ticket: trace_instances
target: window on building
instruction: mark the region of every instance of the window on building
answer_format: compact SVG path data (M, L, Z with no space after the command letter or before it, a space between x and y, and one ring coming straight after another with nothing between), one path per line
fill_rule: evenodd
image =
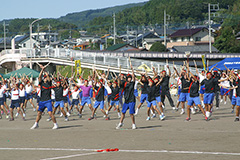
M26 43L23 43L23 47L25 48L26 47Z
M183 38L182 36L181 41L184 41L184 37Z
M190 37L187 37L187 40L190 41Z
M197 37L196 36L195 41L201 41L201 37Z
M175 42L178 40L175 38L173 38L172 41Z

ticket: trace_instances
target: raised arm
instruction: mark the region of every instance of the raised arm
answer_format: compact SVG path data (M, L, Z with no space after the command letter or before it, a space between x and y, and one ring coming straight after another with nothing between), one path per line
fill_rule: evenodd
M169 67L169 65L167 65L167 66L169 73L168 72L169 75L167 76L171 77L171 71Z

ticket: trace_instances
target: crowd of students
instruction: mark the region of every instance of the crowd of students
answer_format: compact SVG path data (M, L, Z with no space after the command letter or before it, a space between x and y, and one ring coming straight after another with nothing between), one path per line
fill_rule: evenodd
M121 67L118 75L114 74L109 75L110 69L106 75L104 73L100 75L93 67L92 75L88 75L88 79L82 79L81 76L67 78L58 73L54 76L50 76L45 70L48 64L44 66L39 64L41 71L38 78L39 86L34 86L32 81L26 75L19 78L13 77L7 80L2 78L0 85L0 100L1 110L0 119L4 113L7 119L13 121L15 117L20 115L25 122L26 114L26 106L29 101L34 111L38 113L34 124L30 129L35 129L39 127L39 122L46 108L49 115L47 121L51 121L55 124L52 129L57 129L58 125L54 115L59 110L61 113L60 117L64 117L67 122L74 108L76 108L80 119L82 117L83 108L86 104L92 112L88 120L90 121L96 117L96 111L99 107L106 120L110 120L110 112L113 107L117 110L117 115L120 121L116 128L119 129L123 126L125 115L128 109L132 122L132 129L136 129L135 117L139 112L142 105L146 102L147 106L146 120L148 121L155 117L159 116L159 120L165 120L166 116L164 112L165 106L165 97L169 100L169 104L176 113L181 105L181 110L180 114L185 114L185 107L187 111L187 116L186 121L191 121L191 114L201 111L206 121L210 121L213 110L213 105L214 97L216 100L216 109L218 109L220 103L224 101L225 105L228 96L232 104L232 113L236 105L236 116L235 121L239 121L240 97L240 77L236 71L226 68L226 71L221 71L215 66L209 71L202 70L200 74L196 66L196 76L191 72L188 63L184 64L179 73L175 67L173 75L167 64L168 71L164 70L158 74L153 67L154 76L150 77L147 72L142 73L139 80L135 75L134 70L131 64L131 73L125 75L121 74ZM169 91L169 84L170 78L174 78L178 85L178 99L176 107ZM36 95L37 102L37 106L33 105L33 95ZM7 97L11 98L11 103L9 107L6 102ZM12 113L16 107L16 116ZM136 101L139 101L137 108ZM138 89L140 87L140 94ZM219 98L221 95L221 101Z

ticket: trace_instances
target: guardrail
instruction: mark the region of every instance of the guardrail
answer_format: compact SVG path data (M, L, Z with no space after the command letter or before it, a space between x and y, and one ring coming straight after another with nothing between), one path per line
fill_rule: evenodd
M109 54L105 54L105 52L91 52L74 50L55 48L57 49L44 49L46 48L39 50L32 49L34 50L28 49L7 50L2 54L5 55L14 54L14 55L18 54L19 55L19 59L26 59L23 61L27 62L26 58L27 59L31 59L46 58L51 58L58 59L67 60L71 63L72 58L76 60L79 59L84 63L88 64L97 65L102 65L101 69L106 70L107 70L108 67L119 68L120 66L124 69L128 70L130 69L129 60L128 56L125 55L126 53L122 53L124 56L115 55L115 53ZM166 71L166 63L160 62L137 59L131 58L131 60L132 65L136 70L140 65L145 64L150 68L155 67L157 72L159 72L165 69ZM180 65L175 65L175 66L179 71L181 67ZM194 74L195 72L195 68L190 68L190 69ZM173 70L173 65L169 64L171 70ZM133 53L127 53L127 54L131 57Z

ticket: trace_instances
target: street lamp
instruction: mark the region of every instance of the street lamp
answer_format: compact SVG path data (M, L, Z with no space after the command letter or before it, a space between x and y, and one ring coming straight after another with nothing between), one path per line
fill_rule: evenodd
M30 48L31 50L33 46L32 45L32 25L36 22L42 19L43 18L41 18L34 20L30 25Z

